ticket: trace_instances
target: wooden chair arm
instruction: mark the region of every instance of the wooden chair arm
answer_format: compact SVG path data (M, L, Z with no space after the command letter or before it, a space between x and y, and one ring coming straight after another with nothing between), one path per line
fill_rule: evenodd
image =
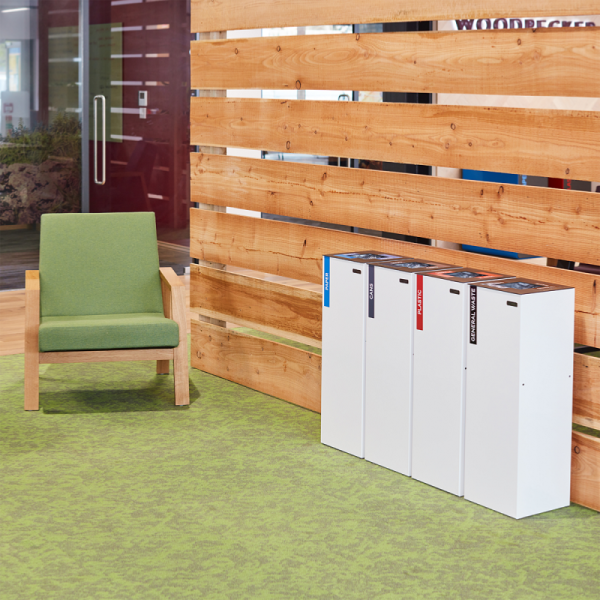
M25 272L26 276L25 287L26 291L40 291L39 274L39 270L28 270Z
M184 286L183 282L179 278L171 267L163 267L159 269L161 280L161 284L167 285L169 289L179 286Z
M37 331L40 321L40 286L39 271L35 270L27 270L25 282L25 344L27 349L27 340L29 339L31 343L37 345Z
M25 352L39 352L38 339L38 333L40 321L40 288L39 271L27 270L25 284Z
M187 330L185 285L175 273L171 267L160 267L161 286L163 301L164 316L178 322L180 343L184 341L187 345Z

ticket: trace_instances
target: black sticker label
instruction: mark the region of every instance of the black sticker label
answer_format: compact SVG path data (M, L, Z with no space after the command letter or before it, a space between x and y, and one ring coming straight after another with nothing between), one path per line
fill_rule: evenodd
M374 265L369 265L368 286L368 303L369 301L368 314L369 318L374 318L374 299L375 287L374 278L375 280L374 273Z
M470 286L470 307L469 330L469 336L471 344L477 344L477 286Z

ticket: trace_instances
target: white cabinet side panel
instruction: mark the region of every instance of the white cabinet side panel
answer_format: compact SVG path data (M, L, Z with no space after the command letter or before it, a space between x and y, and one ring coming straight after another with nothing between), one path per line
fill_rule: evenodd
M413 274L400 272L396 270L375 267L375 295L374 318L367 318L366 385L365 412L365 459L405 475L411 475L412 361L413 309L414 288L411 282ZM408 284L400 283L400 279L407 280Z
M321 439L322 443L359 457L364 457L364 371L366 299L366 291L367 265L331 258L330 263L330 307L323 307L321 420ZM362 274L355 274L353 270L360 270Z
M518 518L570 505L570 482L572 419L574 317L574 290L560 290L526 296L522 306L522 327L520 427L519 438L519 487Z
M519 391L519 356L521 307L507 306L507 300L516 300L520 306L520 297L484 288L477 288L477 344L467 343L466 421L465 436L465 499L516 518L517 504L517 474Z
M413 416L412 477L456 495L463 495L464 427L464 383L467 297L464 284L423 276L423 330L414 330ZM451 289L460 290L460 295L450 293Z

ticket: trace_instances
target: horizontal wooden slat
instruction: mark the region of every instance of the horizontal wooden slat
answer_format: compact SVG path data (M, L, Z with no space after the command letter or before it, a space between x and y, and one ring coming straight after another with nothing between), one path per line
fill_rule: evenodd
M489 183L377 171L192 153L190 157L192 201L252 210L298 218L468 244L600 265L600 196L590 193L539 187Z
M172 360L174 353L173 348L152 348L150 349L136 349L93 351L76 351L44 352L39 354L39 360L40 364L83 363L104 362L138 361L147 360Z
M599 0L581 0L569 3L564 0L531 0L524 6L522 0L505 0L494 2L487 0L456 0L449 2L434 0L374 0L367 2L360 0L289 0L284 2L280 0L192 0L191 21L191 32L315 25L325 25L356 23L379 23L478 18L510 18L526 16L531 17L541 17L559 15L592 15L600 13Z
M206 316L232 322L242 326L257 327L263 331L275 334L317 347L321 347L321 294L313 291L283 285L239 274L191 264L190 283L190 310Z
M594 181L600 179L600 113L588 112L410 104L248 99L191 98L191 144L207 146L238 147L284 152L307 153L459 168L467 168Z
M573 432L572 447L571 490L571 501L595 510L600 511L600 438L593 437L579 432Z
M318 283L322 282L322 254L365 249L389 252L500 273L515 275L573 287L576 291L575 340L579 343L600 347L600 324L598 295L597 290L599 277L589 274L530 264L489 256L439 248L387 239L295 224L259 219L231 214L191 209L191 257Z
M545 29L361 34L270 37L201 42L191 42L191 87L205 89L274 89L392 91L402 92L594 97L600 96L600 28Z
M573 411L573 421L578 424L595 429L600 430L600 358L578 354L575 354L574 369L574 388Z
M192 342L191 363L193 367L320 413L321 381L321 357L316 354L207 323L192 322Z

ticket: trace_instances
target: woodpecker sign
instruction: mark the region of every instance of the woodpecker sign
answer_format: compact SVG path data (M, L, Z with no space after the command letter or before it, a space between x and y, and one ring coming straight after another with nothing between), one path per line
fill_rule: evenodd
M597 23L590 21L564 20L554 19L540 19L536 20L530 19L514 19L499 18L495 19L468 19L456 20L455 23L458 30L471 30L476 29L480 30L499 29L541 28L568 27L595 27Z

